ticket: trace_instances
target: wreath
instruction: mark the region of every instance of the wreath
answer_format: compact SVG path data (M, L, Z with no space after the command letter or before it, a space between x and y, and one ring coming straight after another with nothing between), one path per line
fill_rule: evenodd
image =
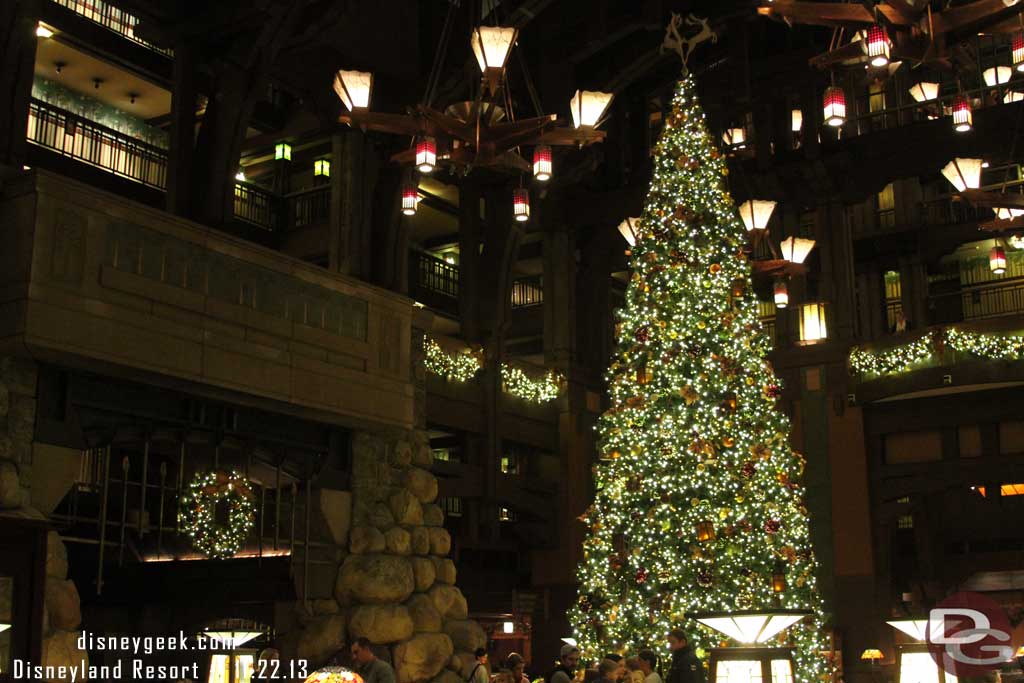
M254 496L248 479L234 471L229 473L221 470L212 470L202 473L197 473L190 483L182 498L180 517L181 526L190 536L195 547L211 559L226 559L235 555L240 549L253 526L255 513ZM227 523L218 522L216 512L220 503L228 505Z

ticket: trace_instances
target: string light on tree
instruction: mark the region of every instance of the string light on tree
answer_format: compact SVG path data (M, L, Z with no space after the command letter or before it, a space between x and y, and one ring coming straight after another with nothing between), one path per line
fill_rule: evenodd
M748 231L724 185L726 163L709 133L691 76L681 80L655 151L653 175L639 230L630 230L632 275L617 325L617 347L607 376L611 406L599 421L599 462L595 467L596 497L581 519L587 527L582 561L578 569L579 597L569 616L584 657L659 645L670 628L690 629L694 646L705 649L720 643L721 635L686 620L685 614L779 610L800 611L800 622L780 636L793 645L797 682L819 683L827 667L816 572L802 485L804 459L789 447L789 420L774 408L781 389L766 358L771 342L762 331L745 248ZM786 586L778 591L780 562L784 564Z

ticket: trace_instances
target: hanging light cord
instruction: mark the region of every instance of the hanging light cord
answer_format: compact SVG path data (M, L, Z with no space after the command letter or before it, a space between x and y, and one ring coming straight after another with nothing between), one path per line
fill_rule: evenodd
M424 97L425 106L430 107L436 94L444 61L450 40L455 15L462 0L449 0L449 7L438 44L427 83L427 87Z

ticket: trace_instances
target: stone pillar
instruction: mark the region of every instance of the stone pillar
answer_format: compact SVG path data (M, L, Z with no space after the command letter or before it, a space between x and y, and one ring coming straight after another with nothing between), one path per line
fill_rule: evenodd
M928 326L929 322L927 314L928 292L927 278L924 265L919 255L912 256L901 256L899 262L899 268L901 287L901 298L902 308L907 321L908 329L918 330Z
M0 429L0 485L0 511L30 507L33 446L36 404L37 370L35 363L27 359L11 356L0 358Z

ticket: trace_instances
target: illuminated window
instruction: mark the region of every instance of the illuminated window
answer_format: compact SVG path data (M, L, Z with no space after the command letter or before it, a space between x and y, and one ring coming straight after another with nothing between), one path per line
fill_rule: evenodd
M500 468L501 466L501 472L507 474L519 474L519 464L517 456L513 453L501 457Z
M909 504L910 502L910 498L909 496L905 496L903 497L897 498L896 502L900 504Z
M885 84L879 81L872 84L869 88L869 112L879 112L885 110L886 106Z
M957 678L951 674L945 673L943 682L942 674L931 654L927 652L902 652L900 658L900 664L899 683L957 683Z
M792 662L787 659L776 659L771 661L771 683L793 683L793 677Z
M447 516L452 517L461 517L463 514L463 506L461 498L455 497L445 497L440 499L440 505Z
M499 520L505 522L513 522L518 520L518 515L516 512L503 507L499 508Z
M432 449L433 457L435 461L449 462L451 460L450 453L449 449L445 448L441 449Z
M801 304L800 309L799 325L800 329L800 340L806 342L816 342L827 338L826 313L826 306L822 303Z
M715 683L762 683L763 679L761 662L756 660L724 660L717 663ZM773 680L774 678L774 664L773 666Z
M877 206L878 226L882 228L888 228L895 226L895 213L894 190L893 184L889 183L877 196Z
M913 515L900 515L897 521L897 525L899 529L912 529L914 525Z

